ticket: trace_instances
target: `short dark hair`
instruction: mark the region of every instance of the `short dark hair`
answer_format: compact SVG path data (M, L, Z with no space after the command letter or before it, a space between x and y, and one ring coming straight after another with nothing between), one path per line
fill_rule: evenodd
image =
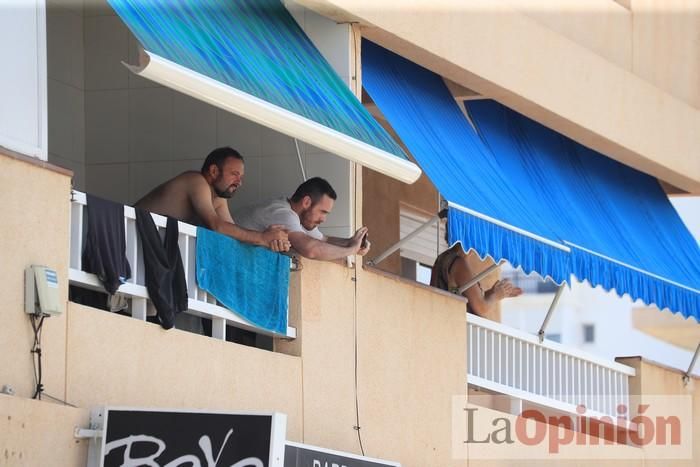
M206 158L201 169L201 173L204 174L208 171L210 166L215 165L220 169L222 169L223 163L230 157L240 160L244 163L244 159L239 152L234 149L230 147L223 147L212 150Z
M323 195L328 195L332 200L337 200L337 194L328 181L319 177L314 177L307 180L300 185L290 199L293 202L300 202L305 196L309 196L314 204L321 200Z

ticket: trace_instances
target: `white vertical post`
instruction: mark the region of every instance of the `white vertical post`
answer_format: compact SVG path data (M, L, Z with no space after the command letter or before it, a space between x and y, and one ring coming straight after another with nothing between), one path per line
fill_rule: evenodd
M539 380L539 384L537 393L541 395L545 395L544 386L544 376L545 378L544 371L545 373L544 364L544 351L542 347L538 347L539 359L539 363L537 371L538 371L540 377Z
M582 385L582 370L581 365L582 367L582 361L577 358L576 361L577 374L576 381L576 396L580 399L575 404L585 404L585 400L582 400L582 396L585 396L584 391Z
M525 351L526 355L525 362L526 367L525 372L525 383L524 387L526 391L532 391L532 388L530 386L531 382L530 373L530 359L531 361L530 352L530 344L525 343Z
M491 365L490 372L490 377L492 381L495 377L496 363L495 358L492 357L495 355L494 349L496 345L495 337L495 333L489 330L490 340L490 351L485 355L489 355L493 358L490 358Z
M498 369L494 368L494 380L499 383L503 384L507 384L503 377L503 351L502 334L498 332L496 348L497 352L497 357L494 362L494 366L498 362Z
M127 259L131 267L131 277L128 282L138 283L139 265L136 224L135 219L131 219L125 216L126 246L126 253Z
M520 415L522 412L523 408L523 404L521 399L514 398L510 398L510 414L513 415Z
M226 340L226 321L222 318L212 318L212 337L217 339Z
M71 206L71 227L70 250L70 267L74 269L81 270L82 266L83 230L83 219L85 206L75 201L72 201Z
M137 297L133 297L132 300L131 307L132 317L140 320L145 321L147 317L147 299Z
M469 343L468 347L469 351L468 362L468 375L474 375L474 357L476 350L474 344L475 344L474 339L475 339L474 334L474 326L468 322L468 328L469 334L468 332Z
M564 400L565 402L570 403L569 396L570 396L569 383L569 366L570 356L565 354L564 359L564 386L563 384Z
M195 235L188 238L188 269L184 272L186 272L186 277L188 288L188 294L192 297L196 299L197 298L198 288L196 278L196 244L197 240Z
M476 346L475 350L477 351L476 364L476 375L482 378L481 370L482 366L481 364L482 356L480 347L481 345L481 331L479 327L476 327Z
M520 368L521 364L521 360L516 359L516 343L515 339L511 338L511 357L510 361L511 369L511 376L512 386L517 389L518 383L516 373L516 367Z

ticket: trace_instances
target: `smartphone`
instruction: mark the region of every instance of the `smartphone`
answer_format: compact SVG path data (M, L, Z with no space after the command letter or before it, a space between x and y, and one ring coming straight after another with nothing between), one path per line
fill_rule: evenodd
M361 244L361 248L366 248L368 244L368 234L365 234L362 239Z

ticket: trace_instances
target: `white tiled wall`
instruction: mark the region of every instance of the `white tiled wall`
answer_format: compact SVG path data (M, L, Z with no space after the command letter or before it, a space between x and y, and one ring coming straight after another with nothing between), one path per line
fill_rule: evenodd
M83 35L84 21L81 8L76 7L75 2L61 2L54 0L48 0L46 10L47 44L48 128L48 159L51 163L70 169L74 172L73 184L80 189L85 189L85 151L86 136L85 122L84 43Z
M207 154L216 147L231 146L239 150L246 160L246 172L243 186L231 201L232 211L261 199L290 195L302 180L294 141L288 137L132 74L120 62L137 63L137 42L128 29L103 0L89 0L80 14L80 10L59 8L66 18L54 19L53 30L56 41L50 64L56 78L52 85L51 128L50 148L54 148L53 159L61 165L78 167L82 177L77 186L102 197L130 204L164 181L186 170L198 170ZM321 176L329 180L340 196L325 225L329 235L349 236L351 226L351 164L343 159L300 142L300 149L308 176ZM349 29L292 4L293 15L320 48L345 81L349 83Z

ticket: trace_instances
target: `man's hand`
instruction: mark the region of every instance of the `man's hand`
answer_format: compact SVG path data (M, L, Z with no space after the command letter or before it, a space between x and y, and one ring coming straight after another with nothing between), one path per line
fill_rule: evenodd
M291 246L291 244L288 239L287 231L280 225L270 225L262 234L262 238L263 244L273 251L278 252L285 252L289 250Z
M350 246L354 249L354 254L358 255L363 256L369 251L370 247L370 243L368 240L364 246L362 244L363 240L368 232L368 228L363 226L362 228L358 229L350 240Z
M514 286L510 281L506 279L497 281L490 290L494 297L499 300L506 298L517 297L523 293L522 289Z

